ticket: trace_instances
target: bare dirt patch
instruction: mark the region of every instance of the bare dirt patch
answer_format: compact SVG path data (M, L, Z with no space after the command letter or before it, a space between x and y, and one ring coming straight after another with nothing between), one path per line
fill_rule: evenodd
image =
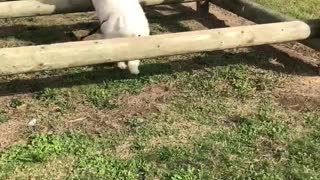
M198 137L196 138L202 137L208 133L212 133L213 130L209 127L192 122L184 121L180 121L172 124L169 128L176 131L178 133L174 136L171 135L167 136L157 137L150 139L151 140L147 143L150 149L151 148L161 145L162 146L168 145L166 146L171 146L188 145L193 142L193 138Z
M10 145L12 145L25 142L25 134L28 129L27 128L27 122L28 124L27 118L26 118L22 115L27 113L27 108L25 104L17 108L10 108L9 105L12 98L13 97L7 96L0 97L0 110L4 112L5 112L8 117L8 121L6 122L0 123L0 150ZM26 95L22 95L15 97L17 98L22 99L29 99L30 94L24 94Z
M149 86L145 88L144 88L143 92L137 95L131 96L125 96L120 99L119 99L117 104L121 105L121 107L118 112L124 112L124 115L142 115L151 110L151 111L158 110L156 106L156 102L163 101L165 97L169 94L169 88L165 86L157 85L152 85L154 86Z
M159 111L159 107L166 99L170 97L174 94L168 87L160 85L152 85L144 88L142 92L136 95L124 95L115 100L115 104L119 107L111 110L98 110L94 108L88 108L88 106L83 106L73 114L75 115L69 114L63 117L67 120L63 120L64 122L58 131L65 131L66 127L69 129L74 129L83 130L87 132L94 133L101 133L107 130L120 130L123 126L127 119L137 116L142 117L147 115L150 113ZM70 118L73 117L73 119Z
M24 136L24 132L23 129L24 125L21 122L17 121L11 121L7 123L0 124L0 133L1 131L0 140L0 150L7 147L7 146L25 142L23 136Z
M299 111L320 111L320 77L314 76L316 77L305 76L303 77L296 77L291 81L284 84L284 88L279 88L274 91L274 94L282 105L289 108Z

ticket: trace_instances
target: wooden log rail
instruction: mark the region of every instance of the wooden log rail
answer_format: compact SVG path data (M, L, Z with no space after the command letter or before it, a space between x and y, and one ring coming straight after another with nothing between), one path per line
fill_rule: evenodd
M317 29L319 29L319 23L309 23L301 21L286 22L256 25L225 28L169 34L149 36L150 37L124 38L109 39L103 40L75 42L53 44L51 45L43 45L0 49L0 75L4 75L31 72L58 69L122 61L172 55L228 49L233 48L245 47L302 40L319 36Z
M250 0L210 0L210 2L216 5L236 14L247 19L259 24L269 23L280 22L288 21L292 21L296 20L295 18L281 14L281 13L274 11ZM315 50L316 50L320 51L320 38L316 38L318 39L312 39L305 41L301 41L301 43ZM320 32L320 29L317 30Z

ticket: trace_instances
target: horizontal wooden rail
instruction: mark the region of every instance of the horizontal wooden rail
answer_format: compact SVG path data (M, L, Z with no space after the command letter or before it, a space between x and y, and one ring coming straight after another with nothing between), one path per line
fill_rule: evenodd
M318 34L313 31L319 28L318 24L311 24L300 21L287 22L247 26L225 28L188 32L157 35L147 37L125 38L120 38L103 40L62 43L55 44L12 48L6 48L0 49L0 75L4 75L31 72L56 69L90 65L130 60L172 55L200 52L252 46L300 40L311 38Z
M268 23L281 22L288 21L292 21L296 20L295 18L288 16L282 14L273 10L272 10L250 0L210 0L211 2L212 3L227 10L247 19L259 24ZM305 41L301 41L301 43L313 49L320 51L320 38L316 39L312 39Z
M81 12L85 12L93 10L92 3L91 5L91 0L20 0L18 1L0 2L0 18L10 18L25 17L36 16L56 14L70 13ZM181 3L200 1L202 0L139 0L143 6L148 6L164 4Z

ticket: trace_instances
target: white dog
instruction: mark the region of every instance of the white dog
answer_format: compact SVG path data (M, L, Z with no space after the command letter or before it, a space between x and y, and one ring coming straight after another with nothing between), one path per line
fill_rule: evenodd
M139 0L92 0L93 5L96 11L98 17L101 24L100 28L104 38L108 39L112 38L127 37L132 37L149 36L150 34L149 24L141 5L140 6ZM135 74L139 74L139 68L140 60L131 60L127 62L118 62L117 65L120 69L129 69L130 73Z

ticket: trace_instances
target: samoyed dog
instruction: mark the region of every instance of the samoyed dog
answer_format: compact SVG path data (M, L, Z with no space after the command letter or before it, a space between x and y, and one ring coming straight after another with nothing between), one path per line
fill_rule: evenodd
M132 37L149 36L150 34L149 23L146 17L142 7L139 2L139 0L92 0L93 5L100 22L100 29L102 33L102 37L105 39L125 37ZM117 67L121 69L128 69L131 74L139 74L139 68L140 60L131 60L127 62L118 62Z

